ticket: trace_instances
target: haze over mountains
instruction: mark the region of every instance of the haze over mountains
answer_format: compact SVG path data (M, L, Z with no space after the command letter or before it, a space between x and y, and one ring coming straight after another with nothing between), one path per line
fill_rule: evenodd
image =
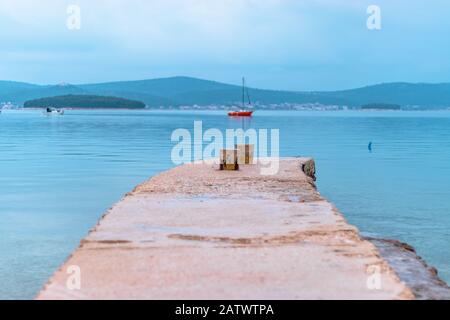
M75 85L68 84L54 85L37 85L18 82L0 81L0 102L9 102L20 105L29 100L34 99L72 94L113 96L142 101L149 107L174 107L196 105L204 106L213 105L235 104L241 100L242 90L240 86L187 77L171 77L158 79ZM249 90L252 100L260 105L290 103L304 104L313 103L354 107L375 103L397 104L404 107L413 106L424 108L445 108L450 107L450 83L433 84L417 83L387 83L348 90L334 91L299 92L267 90L251 88Z

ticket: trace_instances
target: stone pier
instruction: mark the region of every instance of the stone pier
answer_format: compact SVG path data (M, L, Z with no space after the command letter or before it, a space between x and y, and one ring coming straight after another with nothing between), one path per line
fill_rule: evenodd
M342 214L316 190L314 160L306 158L281 158L279 174L271 176L260 175L260 165L241 166L239 171L219 171L217 166L211 163L185 165L160 174L139 186L111 208L39 293L36 299L413 299L413 293L399 278L372 243L362 238L355 227L346 222ZM79 289L73 287L73 270L79 270Z

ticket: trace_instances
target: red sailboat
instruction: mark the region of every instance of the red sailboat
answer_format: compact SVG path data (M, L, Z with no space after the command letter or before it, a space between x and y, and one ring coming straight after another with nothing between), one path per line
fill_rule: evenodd
M233 117L250 117L253 115L254 111L241 109L243 110L236 111L232 111L228 112L228 116ZM248 91L249 90L246 90L245 82L245 78L243 78L242 95L242 108L246 107L245 106L245 98L247 94L248 101L248 105L251 109L251 104L250 97Z
M228 116L233 117L251 117L254 111L248 111L243 110L239 111L232 111L228 112Z

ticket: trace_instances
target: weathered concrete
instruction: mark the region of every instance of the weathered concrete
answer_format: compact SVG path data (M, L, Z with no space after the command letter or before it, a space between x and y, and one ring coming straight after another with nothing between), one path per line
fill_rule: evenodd
M38 299L280 299L408 299L414 297L409 288L401 282L391 268L380 256L374 245L360 237L357 229L347 223L341 214L317 192L314 183L314 163L309 159L282 159L279 173L274 176L260 176L258 166L242 166L240 171L220 171L210 164L185 165L163 173L138 187L110 210L38 295ZM66 283L68 278L67 269L73 265L81 267L81 290L67 290ZM367 282L372 270L380 270L381 289L368 289Z
M418 300L450 300L450 288L443 280L439 278L437 270L427 264L425 260L418 256L414 248L407 244L395 240L391 240L370 238L365 238L374 244L380 252L383 259L385 259L394 270L401 280L405 282Z

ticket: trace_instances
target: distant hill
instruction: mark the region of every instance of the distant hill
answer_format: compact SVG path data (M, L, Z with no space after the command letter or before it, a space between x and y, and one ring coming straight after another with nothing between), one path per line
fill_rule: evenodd
M395 104L403 106L441 107L450 107L450 83L432 84L419 83L415 84L411 83L387 83L355 89L324 93L336 99L343 99L347 101L349 105L359 106L376 102L377 103Z
M233 85L187 77L172 77L159 79L75 85L50 85L44 86L13 82L0 81L0 102L10 101L16 104L22 104L28 100L52 96L69 95L93 95L112 96L141 101L151 107L177 107L185 105L201 105L236 104L240 102L241 96L241 86ZM302 92L266 90L250 88L250 94L253 101L263 105L271 104L294 103L302 104L313 103L357 107L373 103L394 104L404 107L413 106L424 108L450 107L450 83L434 84L414 83L388 83L347 90L333 91Z
M9 81L0 81L0 97L4 97L9 95L13 95L18 92L36 89L40 86L26 83Z
M77 86L71 85L35 85L23 83L16 83L12 82L0 81L0 102L8 102L8 101L21 105L28 100L41 98L46 97L65 95L74 94L88 94L88 92Z
M42 98L28 101L24 103L24 108L45 108L49 107L58 108L75 108L98 109L141 109L145 108L145 104L141 102L127 99L107 96L85 95L66 95L62 96Z

